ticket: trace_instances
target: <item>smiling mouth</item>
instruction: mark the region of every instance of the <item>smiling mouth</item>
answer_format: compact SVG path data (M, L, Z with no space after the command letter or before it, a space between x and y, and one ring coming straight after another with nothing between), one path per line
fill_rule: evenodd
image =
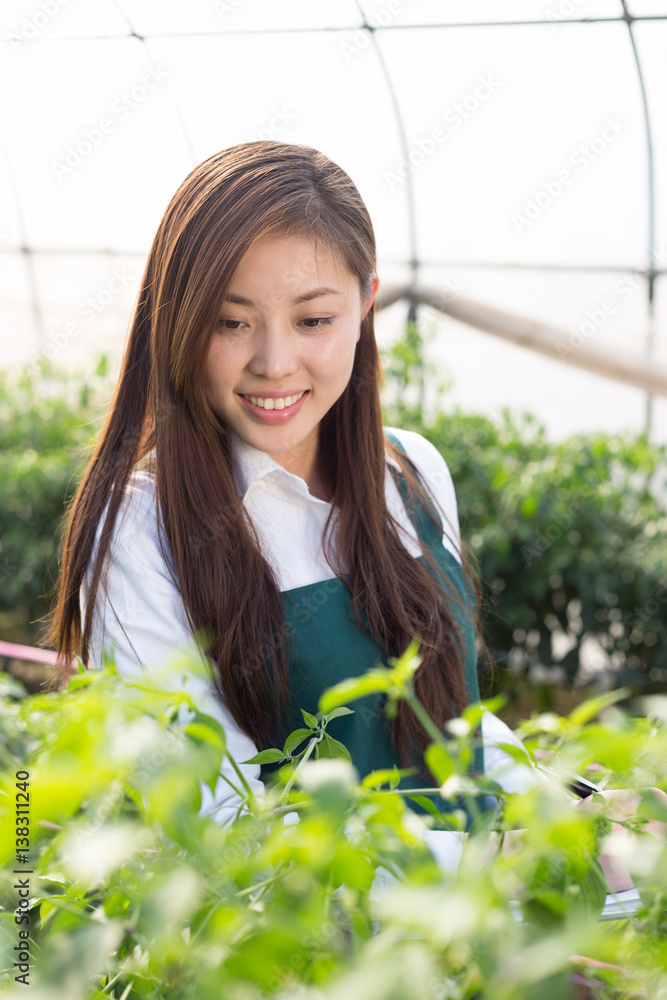
M254 405L267 410L280 410L289 407L298 401L308 390L304 390L299 393L289 396L274 398L255 396L241 393L242 396Z

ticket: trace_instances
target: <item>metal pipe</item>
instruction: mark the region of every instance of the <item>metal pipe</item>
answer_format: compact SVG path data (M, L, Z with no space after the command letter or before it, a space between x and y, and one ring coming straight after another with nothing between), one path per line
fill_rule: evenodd
M445 300L437 289L424 286L411 287L405 285L388 287L379 291L376 302L376 309L381 310L403 299L431 307L465 324L554 359L636 387L645 391L667 396L667 366L628 355L622 356L607 354L585 345L566 349L570 335L566 330L461 296Z

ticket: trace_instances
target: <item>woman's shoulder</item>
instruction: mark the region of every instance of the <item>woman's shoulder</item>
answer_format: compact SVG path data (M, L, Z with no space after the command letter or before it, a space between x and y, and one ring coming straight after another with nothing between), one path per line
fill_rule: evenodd
M451 474L446 461L437 448L422 435L417 432L400 428L384 427L384 432L394 437L404 449L407 456L413 465L421 481L436 502L440 515L445 517L443 525L447 537L446 546L451 549L459 561L460 534L456 493ZM454 541L449 540L452 533Z
M113 530L111 546L115 557L123 550L130 549L138 560L146 559L149 553L153 552L158 544L159 534L158 523L159 515L155 475L142 470L134 470L128 479ZM111 497L106 503L97 528L96 544L99 539L108 511Z
M451 474L446 460L437 448L427 438L415 431L407 430L402 428L384 427L385 435L390 435L396 438L403 447L408 457L415 466L421 477L426 479L433 488L453 492L453 484Z
M125 520L145 523L155 519L157 512L157 499L156 480L154 474L141 470L134 470L130 475L123 496L120 509Z

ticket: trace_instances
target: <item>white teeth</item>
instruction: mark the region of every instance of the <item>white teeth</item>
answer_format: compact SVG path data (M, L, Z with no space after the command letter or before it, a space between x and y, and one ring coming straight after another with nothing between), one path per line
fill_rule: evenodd
M264 399L260 397L250 396L244 394L244 398L246 398L256 405L267 410L280 409L293 405L304 394L305 390L295 395L282 398L273 399L269 398Z

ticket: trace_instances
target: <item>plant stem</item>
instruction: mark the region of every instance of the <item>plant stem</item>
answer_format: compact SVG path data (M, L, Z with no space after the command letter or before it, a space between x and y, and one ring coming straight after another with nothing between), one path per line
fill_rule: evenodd
M431 786L427 788L407 789L390 789L384 790L384 794L414 795L418 794L429 795L440 795L440 788Z
M406 688L405 699L420 722L434 743L442 747L446 751L448 750L447 742L414 693L413 686L407 683ZM471 819L473 823L480 817L480 811L474 796L464 795L466 806L470 812Z
M116 982L121 976L121 972L119 971L107 984L101 991L102 993L106 993Z
M231 780L227 775L220 773L219 777L222 777L239 796L243 798L243 793Z
M272 815L278 816L303 808L312 808L314 802L307 801L302 802L290 803L284 805L276 806L271 812Z
M245 777L231 754L226 749L225 754L227 757L242 783L248 795L251 805L256 805L256 798Z
M314 737L310 741L298 764L293 773L287 782L281 794L281 799L285 798L292 786L299 772L312 753L318 741L320 740Z
M282 877L284 870L287 866L285 862L280 862L273 874L265 879L236 893L237 897L240 897L260 889L256 896L252 898L251 902L256 902L261 896L267 887Z
M411 685L406 685L405 699L425 730L434 742L446 750L447 748L447 743L445 739L414 693Z

